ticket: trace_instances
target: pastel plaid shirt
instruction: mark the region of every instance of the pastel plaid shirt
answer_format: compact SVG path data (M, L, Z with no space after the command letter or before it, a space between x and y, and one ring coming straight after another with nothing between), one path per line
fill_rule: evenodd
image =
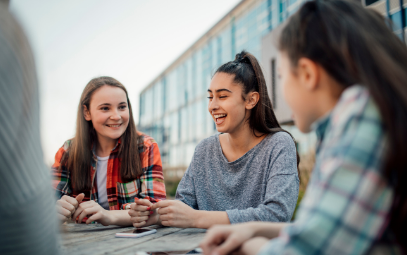
M366 88L356 85L345 90L336 106L330 114L314 124L318 139L316 163L312 176L305 195L301 203L295 222L282 230L279 237L272 240L261 250L260 254L396 254L400 254L401 250L395 243L388 228L389 214L393 198L393 190L381 174L381 170L386 149L387 139L384 132L379 111Z
M121 179L119 171L120 169L120 162L117 156L119 147L121 144L119 140L116 146L112 151L109 157L107 167L107 177L106 182L107 196L110 210L114 210L125 209L125 206L133 202L135 198L149 199L152 203L166 198L166 194L160 154L157 143L150 137L138 131L138 135L143 139L143 144L139 144L139 152L143 174L133 181L125 183ZM56 192L58 198L67 195L75 197L81 193L74 189L71 184L71 172L63 165L59 168L62 157L67 151L69 147L70 139L59 149L55 157L55 162L52 167L53 181L53 186ZM98 201L98 194L96 180L95 176L96 172L97 157L94 153L91 162L92 166L90 170L92 178L92 188L90 192L85 192L85 197L82 201L87 201L91 200Z

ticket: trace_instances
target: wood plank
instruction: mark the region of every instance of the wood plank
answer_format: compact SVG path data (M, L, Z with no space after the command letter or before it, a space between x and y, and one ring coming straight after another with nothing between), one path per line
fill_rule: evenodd
M186 229L182 229L181 231L175 232L169 235L157 238L149 241L125 248L116 250L117 251L111 254L135 254L135 252L143 251L146 252L160 252L177 251L181 251L178 253L182 254L182 250L185 253L194 249L198 247L199 243L203 240L206 230L204 229L197 229L190 228Z
M132 227L122 228L117 228L117 226L110 226L106 227L102 226L95 227L94 225L89 227L81 227L81 229L76 229L72 227L68 228L66 233L62 233L62 245L61 249L64 254L97 254L112 253L120 249L132 247L138 244L145 243L158 238L169 235L175 232L181 231L183 229L154 226L158 229L156 234L134 239L132 238L115 238L115 233L125 231L128 229L132 229Z

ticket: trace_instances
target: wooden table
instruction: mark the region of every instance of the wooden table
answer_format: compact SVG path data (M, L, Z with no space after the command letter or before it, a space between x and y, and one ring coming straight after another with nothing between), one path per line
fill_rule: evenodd
M68 223L61 226L62 247L61 248L63 254L134 254L141 251L150 252L154 252L179 251L180 254L184 254L191 250L197 248L200 242L204 237L206 230L202 229L194 229L190 228L186 229L168 227L150 226L157 229L158 233L139 238L115 238L115 233L133 229L133 227L105 226L98 224L89 224L91 225Z

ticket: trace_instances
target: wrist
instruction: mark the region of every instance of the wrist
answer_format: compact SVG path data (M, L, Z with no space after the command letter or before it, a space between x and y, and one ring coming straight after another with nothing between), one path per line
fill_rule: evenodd
M106 217L109 223L108 225L117 225L118 220L114 212L115 211L111 211L105 210L106 214L107 217Z
M192 220L191 227L194 228L204 228L202 223L201 222L203 217L203 213L206 211L201 211L192 209L193 213L192 214Z

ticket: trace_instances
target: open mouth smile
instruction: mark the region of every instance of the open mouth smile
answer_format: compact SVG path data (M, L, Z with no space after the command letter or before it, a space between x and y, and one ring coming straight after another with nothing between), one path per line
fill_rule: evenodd
M214 115L216 125L219 125L223 123L227 115L228 114L214 114L213 117Z
M121 126L122 124L123 123L119 124L106 124L106 126L113 128L117 128Z

